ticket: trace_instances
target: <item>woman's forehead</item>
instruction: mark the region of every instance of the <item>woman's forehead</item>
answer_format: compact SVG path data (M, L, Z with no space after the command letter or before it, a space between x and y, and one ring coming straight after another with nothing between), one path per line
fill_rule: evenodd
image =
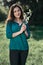
M15 12L15 10L19 10L20 8L19 7L15 7L14 10Z

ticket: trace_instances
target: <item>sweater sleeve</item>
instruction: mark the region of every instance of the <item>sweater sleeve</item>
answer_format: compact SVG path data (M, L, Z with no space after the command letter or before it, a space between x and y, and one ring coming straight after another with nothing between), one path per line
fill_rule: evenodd
M30 31L28 23L26 25L26 29L28 34L28 38L26 35L27 40L28 39L30 38Z
M10 39L12 38L12 34L11 23L9 20L8 23L6 25L6 36L9 40Z

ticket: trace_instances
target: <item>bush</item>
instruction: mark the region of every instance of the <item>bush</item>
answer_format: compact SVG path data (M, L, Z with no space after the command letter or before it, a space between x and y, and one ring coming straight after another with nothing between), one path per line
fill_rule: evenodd
M6 14L0 10L0 21L4 21L6 18Z
M0 8L0 21L4 21L5 20L7 16L7 12L5 8L2 6Z

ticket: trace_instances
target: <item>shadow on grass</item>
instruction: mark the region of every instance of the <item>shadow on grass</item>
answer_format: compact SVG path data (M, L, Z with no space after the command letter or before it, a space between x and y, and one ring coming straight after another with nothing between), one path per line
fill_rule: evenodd
M38 40L42 40L43 38L43 26L30 26L31 36L31 38L33 38L38 41Z

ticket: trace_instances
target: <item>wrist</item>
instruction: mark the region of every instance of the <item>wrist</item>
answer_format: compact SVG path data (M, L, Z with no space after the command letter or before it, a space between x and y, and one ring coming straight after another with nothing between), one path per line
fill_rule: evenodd
M20 30L20 34L21 33L24 31Z
M14 37L14 33L13 32L12 37Z

